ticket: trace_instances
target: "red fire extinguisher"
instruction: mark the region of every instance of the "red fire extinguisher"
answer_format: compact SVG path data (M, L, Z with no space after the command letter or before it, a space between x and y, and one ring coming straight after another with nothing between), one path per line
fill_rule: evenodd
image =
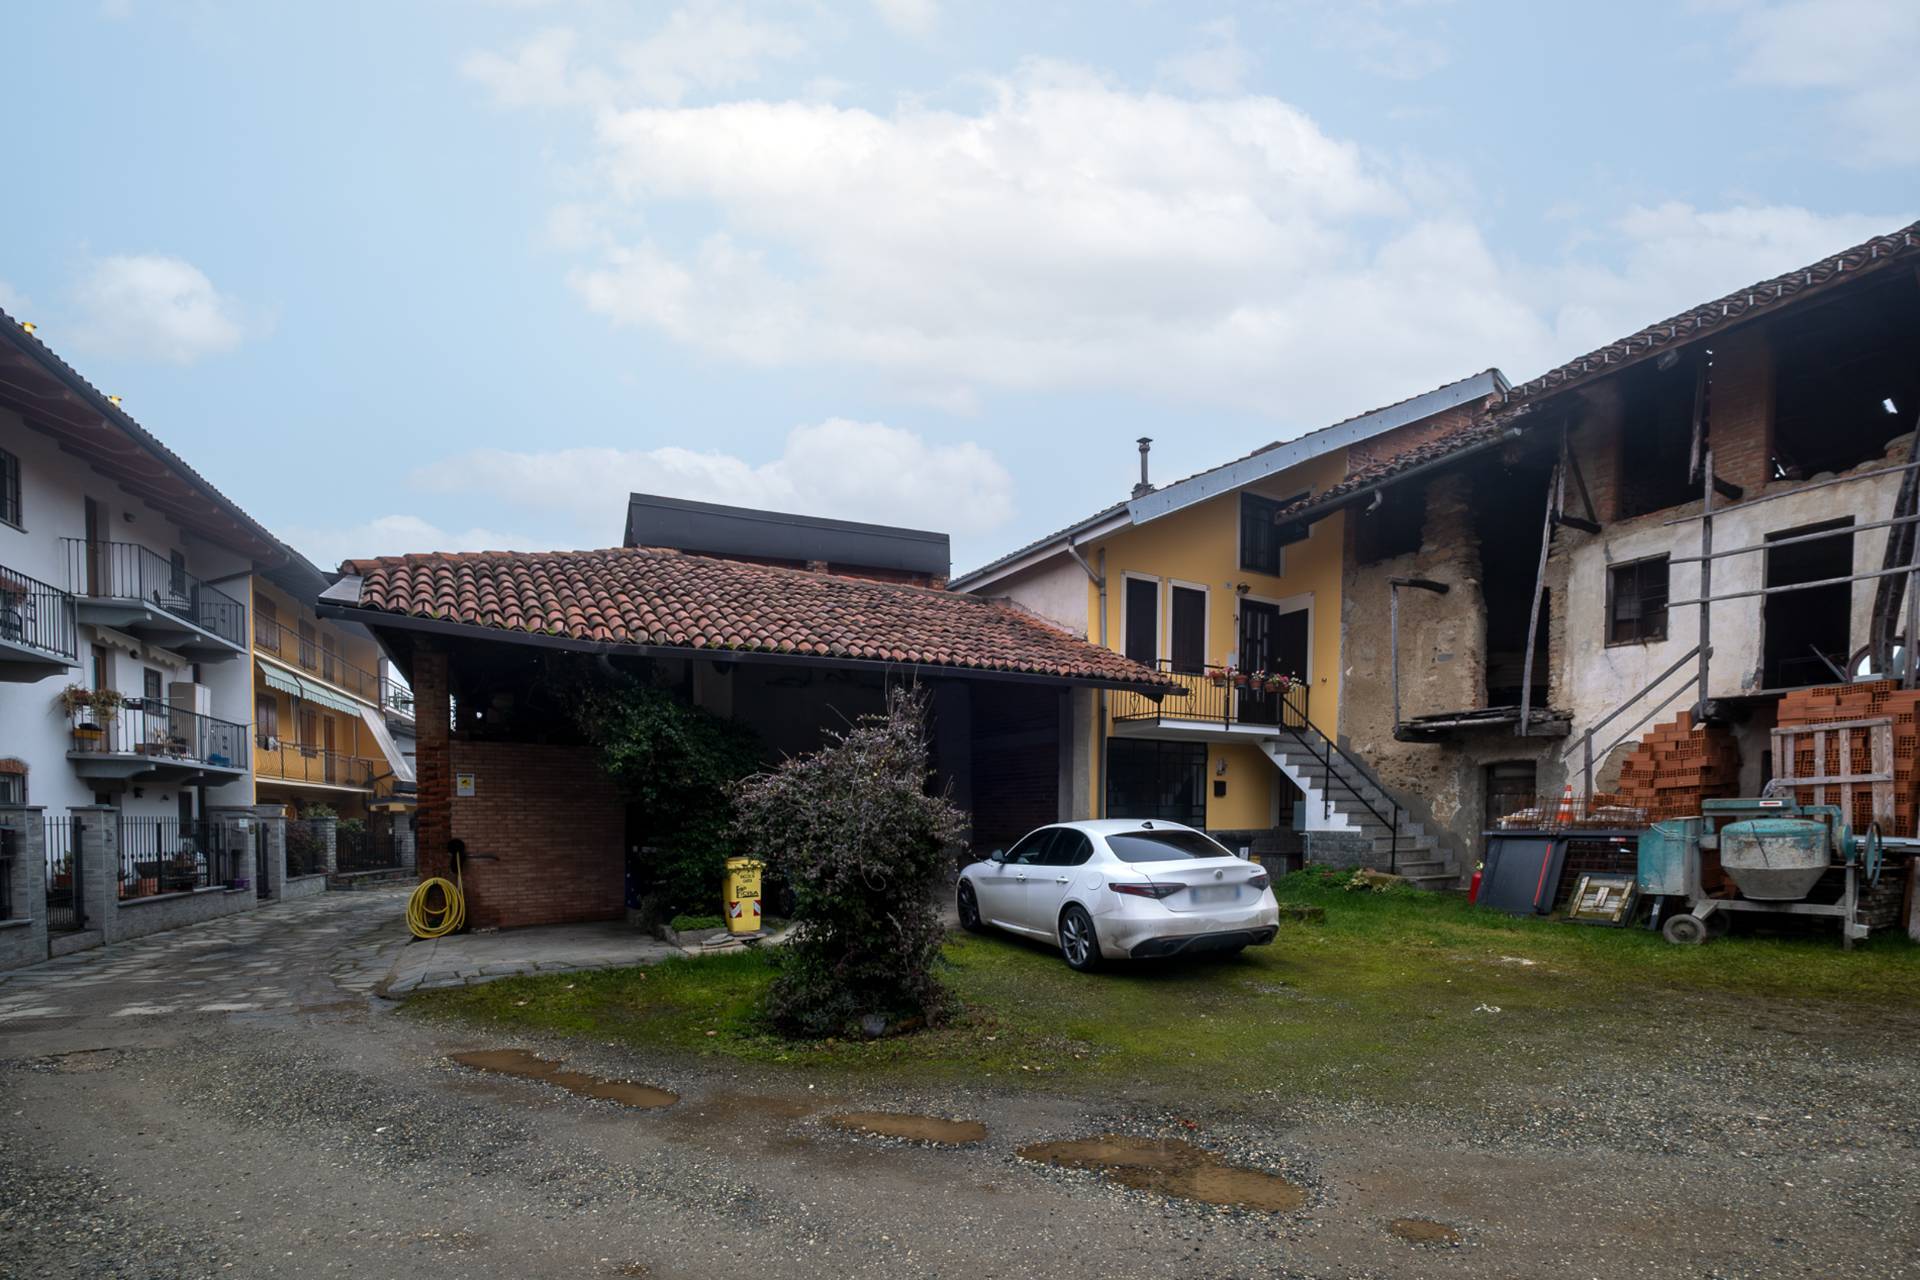
M1470 904L1476 903L1482 880L1484 863L1480 861L1476 865L1470 881L1468 900Z

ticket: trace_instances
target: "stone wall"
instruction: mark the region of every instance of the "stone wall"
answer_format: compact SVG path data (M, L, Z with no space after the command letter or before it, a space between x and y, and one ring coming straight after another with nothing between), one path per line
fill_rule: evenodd
M37 806L0 806L0 829L10 833L4 837L12 861L0 866L0 874L7 875L11 909L0 922L0 971L38 962L48 957L46 901L44 809Z

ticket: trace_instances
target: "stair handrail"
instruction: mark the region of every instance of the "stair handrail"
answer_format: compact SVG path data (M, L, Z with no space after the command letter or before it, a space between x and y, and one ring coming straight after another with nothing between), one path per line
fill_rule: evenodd
M1307 717L1308 686L1296 680L1280 694L1284 709L1298 712L1298 724L1289 723L1289 716L1283 713L1279 727L1291 732L1312 755L1318 742L1321 754L1317 758L1326 768L1329 785L1323 791L1323 818L1330 815L1332 802L1331 783L1336 778L1362 807L1378 821L1390 829L1389 872L1397 875L1397 857L1401 807L1384 786L1371 776L1364 766L1314 725ZM1383 815L1354 785L1348 778L1335 769L1332 758L1336 755L1361 777L1375 784L1390 807L1391 815ZM1297 708L1293 705L1292 696L1297 691L1301 697Z
M1578 750L1583 753L1583 794L1590 799L1593 795L1593 779L1595 752L1593 744L1598 732L1698 657L1702 646L1697 644L1666 669L1623 700L1571 744L1561 757L1563 764ZM1636 721L1597 754L1605 756L1637 732L1650 720L1659 714L1691 686L1683 683L1648 710Z

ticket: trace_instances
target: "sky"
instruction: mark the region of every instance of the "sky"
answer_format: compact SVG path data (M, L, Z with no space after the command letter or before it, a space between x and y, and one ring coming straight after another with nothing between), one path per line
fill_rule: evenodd
M959 572L1124 497L1137 472L1136 436L1152 436L1154 479L1171 479L1489 367L1520 381L1655 320L1920 218L1920 5L1908 0L1624 0L1605 6L1462 0L1308 2L827 0L341 0L263 5L206 0L0 0L0 76L15 116L0 200L0 302L244 508L319 563L408 551L618 546L630 490L949 531Z

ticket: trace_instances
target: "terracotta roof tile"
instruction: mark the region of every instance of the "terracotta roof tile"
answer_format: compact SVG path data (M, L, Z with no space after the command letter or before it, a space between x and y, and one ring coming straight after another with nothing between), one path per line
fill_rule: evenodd
M555 634L578 640L733 651L797 653L1136 685L1168 685L1164 677L1122 656L1082 640L1014 605L953 592L649 548L618 548L596 551L440 553L349 561L341 571L361 576L360 609L431 618L511 632Z

